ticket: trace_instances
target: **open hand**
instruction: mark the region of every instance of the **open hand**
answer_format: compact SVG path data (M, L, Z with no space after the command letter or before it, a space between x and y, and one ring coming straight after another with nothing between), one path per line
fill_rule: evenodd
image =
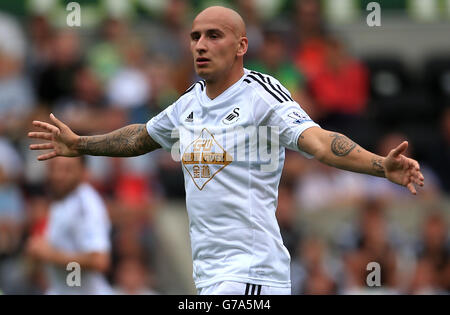
M396 148L390 151L390 152L386 157L384 161L385 174L386 178L395 183L403 186L407 187L410 192L415 195L417 193L415 185L422 186L424 185L424 177L420 171L420 167L419 163L415 160L407 157L403 154L406 150L409 142L405 141Z
M48 140L50 142L29 145L31 150L52 150L51 152L40 155L37 159L41 161L50 159L59 156L64 156L69 157L80 156L79 152L75 148L79 138L69 127L60 121L52 114L50 114L50 118L54 124L38 121L33 121L33 125L45 131L43 132L29 132L28 137L36 139Z

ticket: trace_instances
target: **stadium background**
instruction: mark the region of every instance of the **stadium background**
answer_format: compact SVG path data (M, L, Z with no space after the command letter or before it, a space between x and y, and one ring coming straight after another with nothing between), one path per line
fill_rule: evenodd
M450 154L450 0L407 0L381 1L381 27L369 27L366 22L368 0L287 0L185 1L181 0L81 1L81 27L66 27L67 1L49 0L1 0L0 5L0 290L5 294L40 294L46 289L42 266L36 265L23 254L27 237L44 232L49 201L46 189L46 162L36 162L36 154L28 150L29 141L26 137L33 119L47 120L50 111L82 135L104 133L131 123L143 123L170 104L196 79L188 47L188 33L192 19L205 5L222 4L237 8L247 23L250 48L244 66L276 76L316 121L325 128L342 132L366 148L383 155L405 138L410 142L408 154L421 162L427 185L413 198L405 190L380 179L336 170L302 158L299 154L288 152L279 194L278 217L284 241L292 256L293 294L341 294L364 293L436 294L450 292L449 228ZM87 178L104 197L112 222L112 267L107 277L115 287L131 292L154 292L164 294L194 294L188 225L184 201L184 189L180 164L172 161L169 154L160 150L141 157L125 159L89 157ZM368 288L365 283L369 261L377 261L381 266L382 284L381 288Z

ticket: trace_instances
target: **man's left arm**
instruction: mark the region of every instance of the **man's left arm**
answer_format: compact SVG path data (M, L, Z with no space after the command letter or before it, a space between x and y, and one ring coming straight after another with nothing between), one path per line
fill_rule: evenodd
M27 250L28 255L38 260L48 263L66 267L71 262L77 262L81 268L84 268L101 272L106 272L110 266L110 258L108 252L95 251L83 253L70 253L59 250L51 246L49 242L43 237L33 237L28 241Z
M377 155L366 150L342 134L325 130L318 127L311 127L304 131L298 139L298 143L299 149L314 156L318 160L328 165L345 170L377 176L386 178L392 182L407 187L412 194L417 193L414 185L423 186L424 177L420 171L420 164L415 160L407 157L403 155L409 144L405 141L395 148L385 157Z

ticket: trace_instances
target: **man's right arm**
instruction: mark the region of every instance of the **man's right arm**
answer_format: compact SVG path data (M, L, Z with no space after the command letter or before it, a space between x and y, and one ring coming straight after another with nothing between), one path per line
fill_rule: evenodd
M141 155L152 151L161 147L148 133L145 124L135 124L124 127L104 135L92 136L78 136L66 125L60 121L52 114L50 116L53 124L34 120L33 125L44 131L37 132L31 132L27 135L31 138L50 141L49 142L29 145L31 150L52 150L37 157L37 159L43 161L59 156L73 157L87 154L88 155L119 157L128 157Z
M147 131L145 124L132 124L104 135L90 136L80 136L75 147L76 150L81 154L117 157L128 157L141 155L152 151L161 147L161 146L150 137Z

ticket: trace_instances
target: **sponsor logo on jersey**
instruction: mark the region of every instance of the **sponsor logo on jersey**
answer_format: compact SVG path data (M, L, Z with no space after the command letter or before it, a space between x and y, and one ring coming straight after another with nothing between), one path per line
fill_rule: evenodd
M229 125L234 123L239 120L239 112L240 108L238 107L236 108L234 108L232 112L227 115L222 121L223 124Z
M204 127L199 137L186 147L182 157L182 161L183 165L199 190L202 190L207 183L225 167L232 162L233 159L216 140L212 134Z
M299 124L301 124L307 121L311 121L311 119L306 113L302 113L296 111L289 114L288 113L288 117L293 119L292 123Z
M187 117L185 120L185 122L193 122L193 112L191 112Z

